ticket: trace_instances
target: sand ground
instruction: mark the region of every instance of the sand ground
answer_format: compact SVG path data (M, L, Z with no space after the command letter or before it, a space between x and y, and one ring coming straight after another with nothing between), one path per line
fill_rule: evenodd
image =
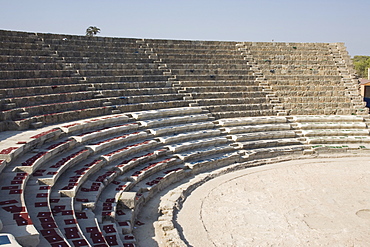
M218 246L370 246L370 157L349 157L345 158L307 159L290 161L250 168L221 176L210 181L197 188L186 200L181 210L177 216L177 221L181 228L182 233L189 246L199 247ZM158 215L158 203L161 196L176 185L174 185L154 197L147 205L138 219L146 224L135 229L135 233L139 241L137 246L156 246L154 230L152 225Z
M370 157L355 158L297 160L247 169L222 176L208 182L194 191L187 199L178 215L178 221L182 228L184 236L190 245L195 247L200 246L370 246Z

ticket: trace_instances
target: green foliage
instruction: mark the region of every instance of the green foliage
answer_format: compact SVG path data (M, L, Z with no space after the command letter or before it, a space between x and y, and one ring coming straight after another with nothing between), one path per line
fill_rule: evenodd
M370 68L370 56L354 56L353 61L354 66L359 77L362 78L367 78L368 68Z
M99 28L95 26L91 26L87 28L86 31L86 36L94 36L100 32L100 28Z

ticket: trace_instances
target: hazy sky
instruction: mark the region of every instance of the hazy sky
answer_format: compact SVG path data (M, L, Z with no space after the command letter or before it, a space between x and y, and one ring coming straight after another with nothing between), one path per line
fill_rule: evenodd
M84 35L87 27L92 25L101 28L100 36L176 39L248 41L315 42L345 42L350 55L370 55L370 13L370 0L203 0L68 0L0 0L0 29L25 31Z

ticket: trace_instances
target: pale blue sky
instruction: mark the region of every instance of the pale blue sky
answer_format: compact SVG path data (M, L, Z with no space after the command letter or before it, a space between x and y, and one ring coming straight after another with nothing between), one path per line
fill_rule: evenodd
M370 0L203 0L82 0L0 0L0 29L25 31L84 35L87 27L93 25L101 28L100 36L176 39L249 41L316 42L345 42L350 55L370 55L370 40L369 23Z

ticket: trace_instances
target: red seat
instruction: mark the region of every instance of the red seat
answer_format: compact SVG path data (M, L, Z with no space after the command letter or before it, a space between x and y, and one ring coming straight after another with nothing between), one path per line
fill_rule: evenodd
M92 233L99 232L99 229L96 227L86 227L86 231L89 233Z
M116 232L116 231L113 225L105 225L103 228L106 233L112 233Z
M1 200L0 205L5 205L18 203L18 201L16 200L8 200L4 201L2 201Z
M98 243L105 243L104 237L103 237L102 233L98 232L94 232L90 234L91 240L92 238L93 243L97 244Z
M77 227L70 227L68 228L64 228L65 232L65 235L67 239L69 239L80 238L79 233Z
M54 223L55 222L53 218L51 217L46 217L42 218L39 218L39 221L42 223Z
M87 219L88 218L85 212L76 212L75 215L77 219Z
M118 243L117 240L116 235L111 235L109 236L105 236L106 240L110 246L114 246L119 244Z
M45 223L41 223L42 228L44 229L48 229L59 228L57 227L55 222L47 222Z
M73 215L73 210L63 210L62 213L62 215Z
M64 241L62 237L58 235L51 235L53 236L48 236L44 238L50 243L60 242Z
M20 212L24 212L25 211L25 207L19 207L15 205L10 205L12 206L1 207L5 210L12 213Z
M64 221L66 225L75 224L77 224L77 221L74 219L65 219Z
M74 240L72 241L75 247L84 246L88 246L88 243L85 241L87 240L81 239L77 240Z
M45 229L40 231L41 233L44 237L49 236L51 236L58 235L56 231L53 229Z
M48 203L46 202L35 202L34 206L35 204L35 207L47 207L48 205Z
M66 242L62 241L64 242L51 243L51 247L69 247L69 246Z
M39 212L37 215L37 217L51 217L51 212Z

